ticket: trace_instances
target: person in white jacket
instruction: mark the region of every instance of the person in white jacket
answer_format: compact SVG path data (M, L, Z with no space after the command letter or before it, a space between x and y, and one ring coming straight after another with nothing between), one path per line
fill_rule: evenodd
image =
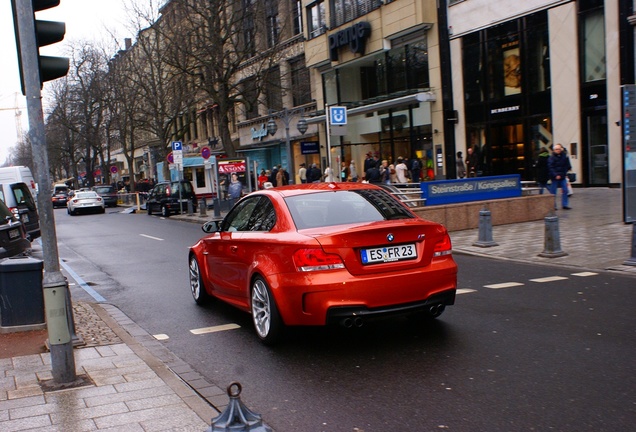
M334 180L333 172L331 168L328 166L325 170L324 174L325 178L324 181L327 182L333 182Z

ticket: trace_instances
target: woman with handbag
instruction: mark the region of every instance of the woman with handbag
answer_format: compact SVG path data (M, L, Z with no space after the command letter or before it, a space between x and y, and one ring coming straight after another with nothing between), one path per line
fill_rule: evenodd
M551 192L555 195L555 211L557 208L557 201L558 189L561 189L561 198L562 208L566 210L570 210L568 199L568 189L567 174L572 168L570 161L561 144L558 143L554 145L553 152L548 161L549 172L552 183L552 188Z

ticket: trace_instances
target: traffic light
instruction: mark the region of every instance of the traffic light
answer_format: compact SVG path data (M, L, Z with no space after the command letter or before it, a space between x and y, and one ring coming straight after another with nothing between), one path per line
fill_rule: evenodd
M39 54L39 48L62 41L65 34L65 23L61 22L39 20L35 19L35 12L45 10L59 5L61 0L12 0L15 33L21 79L22 93L26 95L24 75L35 72L23 69L29 62L23 61L23 56L32 54L34 49L37 56L37 65L40 87L45 82L63 77L68 73L69 65L69 58L59 57L43 56ZM32 9L28 8L30 1ZM31 40L31 34L35 36Z

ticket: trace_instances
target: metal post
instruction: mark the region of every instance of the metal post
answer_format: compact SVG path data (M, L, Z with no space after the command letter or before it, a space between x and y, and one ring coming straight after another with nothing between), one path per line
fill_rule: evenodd
M498 243L493 241L492 232L491 212L485 208L479 211L479 237L477 242L473 243L473 246L483 247L487 247L498 246Z
M225 410L218 416L211 421L211 427L206 430L206 432L219 432L223 431L230 432L248 431L263 432L272 432L272 429L262 422L262 416L249 410L240 400L240 394L242 389L241 384L237 382L233 382L227 388L227 393L230 399L229 403Z
M544 217L545 223L545 235L544 248L543 252L537 255L542 257L553 258L569 255L561 249L559 232L558 217L555 215Z
M213 206L214 214L215 218L220 217L221 213L220 205L221 206L219 198L214 198L213 201Z
M199 205L200 212L200 216L205 217L207 214L207 204L206 199L205 197L201 199Z
M41 98L38 53L35 37L34 15L32 2L24 1L16 1L16 7L22 64L29 124L29 135L33 158L35 175L39 188L37 199L42 235L43 264L44 268L43 285L48 334L51 347L51 360L53 380L57 383L70 383L76 381L75 363L66 308L68 291L67 282L60 270L53 209L51 199L51 182L49 176L49 167Z
M623 263L624 265L635 266L636 266L636 223L632 223L632 240L631 253L631 257Z

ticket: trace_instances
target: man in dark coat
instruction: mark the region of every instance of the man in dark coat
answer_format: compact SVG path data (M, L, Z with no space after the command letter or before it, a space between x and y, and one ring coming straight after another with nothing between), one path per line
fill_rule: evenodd
M549 151L546 147L542 147L537 159L535 167L536 167L536 180L538 185L540 189L540 194L543 194L544 188L550 190L548 187L548 182L550 178L548 163L550 155Z
M320 181L322 174L320 169L318 169L316 164L312 164L310 168L307 171L307 182L310 183L315 183L320 182Z
M558 189L561 189L562 193L562 208L567 210L571 209L568 204L568 189L566 175L572 168L569 157L565 153L561 144L555 144L554 146L553 153L548 160L549 173L552 184L552 191L555 196L555 210L557 207L557 199Z

